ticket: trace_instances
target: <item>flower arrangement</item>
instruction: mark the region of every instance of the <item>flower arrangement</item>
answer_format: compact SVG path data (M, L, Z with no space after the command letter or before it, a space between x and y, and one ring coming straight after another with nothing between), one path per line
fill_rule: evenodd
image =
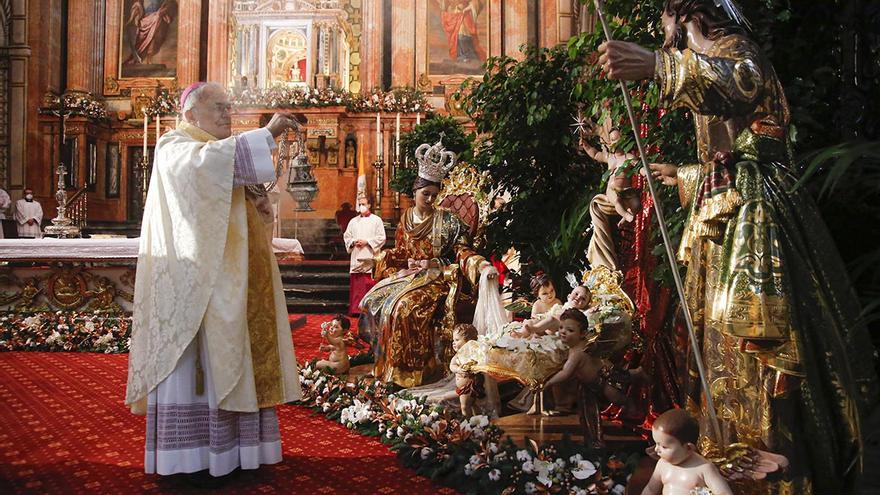
M524 449L503 438L504 431L491 424L486 416L463 417L456 411L415 398L405 393L392 393L384 383L363 378L350 382L315 368L313 362L300 368L303 397L301 403L362 434L378 437L395 451L403 464L420 474L467 493L543 493L622 494L633 463L615 456L603 459L594 451L568 441L540 446L533 442Z
M144 111L149 117L153 118L157 116L173 115L177 115L179 111L179 91L170 89L164 86L160 87L155 98L151 99L150 104L144 107Z
M72 91L62 95L48 94L44 97L42 112L58 115L63 112L66 116L84 116L91 119L98 120L102 120L106 119L108 115L105 105L88 92Z
M423 93L411 88L397 88L390 91L373 90L370 94L357 94L330 88L319 89L307 87L276 86L265 90L247 89L231 98L234 105L246 107L297 108L337 106L345 106L348 112L427 112L432 110Z
M129 352L131 321L130 316L113 316L98 312L59 312L42 312L26 314L7 313L0 316L0 351L70 351L116 353Z

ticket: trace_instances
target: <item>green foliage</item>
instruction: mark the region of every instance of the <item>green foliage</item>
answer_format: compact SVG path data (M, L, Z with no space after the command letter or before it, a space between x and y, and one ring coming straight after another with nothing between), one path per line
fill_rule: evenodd
M560 278L583 258L583 253L574 258L562 258L545 248L559 233L560 221L569 210L584 204L586 199L596 193L602 169L589 161L577 148L571 125L577 112L577 103L571 96L586 64L581 53L570 54L565 46L549 49L528 49L524 60L520 62L508 57L492 58L487 62L487 75L464 87L463 106L473 120L478 134L486 137L477 143L474 164L477 169L486 172L493 187L508 192L512 197L505 205L491 214L486 228L487 250L497 253L506 252L511 245L519 251L523 260Z
M403 194L410 195L412 191L412 185L416 179L418 170L415 161L415 150L423 143L433 144L441 139L445 148L457 154L459 162L469 163L473 157L473 136L466 133L463 127L455 118L429 113L428 118L408 133L402 135L400 142L401 155L406 165L398 168L389 182L389 188Z

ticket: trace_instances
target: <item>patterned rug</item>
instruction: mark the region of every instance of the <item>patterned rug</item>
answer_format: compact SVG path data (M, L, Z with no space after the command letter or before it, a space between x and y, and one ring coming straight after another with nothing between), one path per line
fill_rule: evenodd
M169 478L143 474L144 418L130 414L122 403L126 378L127 356L83 353L0 352L0 493L45 493L49 494L96 493L206 493L205 488L195 488L174 477ZM340 494L395 493L422 494L455 492L437 486L399 465L393 453L375 439L362 436L301 407L283 406L278 408L284 456L283 463L238 474L224 484L218 493L291 493ZM319 355L320 323L330 316L309 315L306 325L293 331L297 357L301 362Z

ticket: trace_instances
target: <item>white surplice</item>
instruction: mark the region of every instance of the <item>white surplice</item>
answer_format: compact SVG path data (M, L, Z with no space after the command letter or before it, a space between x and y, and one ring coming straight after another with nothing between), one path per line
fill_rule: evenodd
M371 213L369 216L358 215L350 220L343 237L347 251L351 254L350 263L350 273L369 273L372 269L372 263L360 260L373 259L387 240L383 220L378 216ZM362 247L353 246L356 240L364 240L369 244Z
M37 238L41 236L41 228L40 224L43 217L43 210L39 202L33 200L29 202L23 198L16 202L15 218L17 223L19 237ZM28 220L34 220L34 225L28 225Z

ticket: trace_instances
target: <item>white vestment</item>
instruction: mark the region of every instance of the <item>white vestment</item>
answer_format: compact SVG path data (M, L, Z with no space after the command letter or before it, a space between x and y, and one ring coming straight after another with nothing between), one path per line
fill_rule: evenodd
M159 140L143 218L136 279L126 402L136 413L148 413L145 471L169 474L209 469L212 475L224 475L237 467L254 468L261 463L280 462L280 440L273 435L260 439L256 448L244 449L246 443L251 446L254 427L260 432L278 430L273 408L258 403L247 314L249 264L247 207L243 185L265 183L275 178L271 155L274 141L264 128L220 140L184 122L176 129L165 134ZM299 400L301 393L278 264L272 260L271 271L281 384L279 403ZM204 391L200 395L194 387L197 347L201 347ZM239 432L227 431L236 424ZM278 453L271 444L278 441Z
M41 237L41 228L40 224L43 216L43 211L40 203L35 200L29 202L22 198L16 202L15 218L17 222L18 232L19 237L37 238ZM28 220L33 220L36 222L32 225L28 225Z
M0 188L0 220L5 219L6 215L7 208L11 205L11 199L8 193L4 189ZM0 236L2 236L2 231L0 231Z
M366 217L359 215L350 220L343 237L347 251L351 253L350 264L350 273L368 273L372 271L372 262L360 261L374 258L386 241L386 235L384 225L381 218L373 213ZM354 247L354 241L363 240L369 244L362 247Z
M0 220L6 219L6 213L7 209L11 204L11 199L8 193L4 189L0 188ZM0 239L4 239L4 235L2 225L0 225Z

